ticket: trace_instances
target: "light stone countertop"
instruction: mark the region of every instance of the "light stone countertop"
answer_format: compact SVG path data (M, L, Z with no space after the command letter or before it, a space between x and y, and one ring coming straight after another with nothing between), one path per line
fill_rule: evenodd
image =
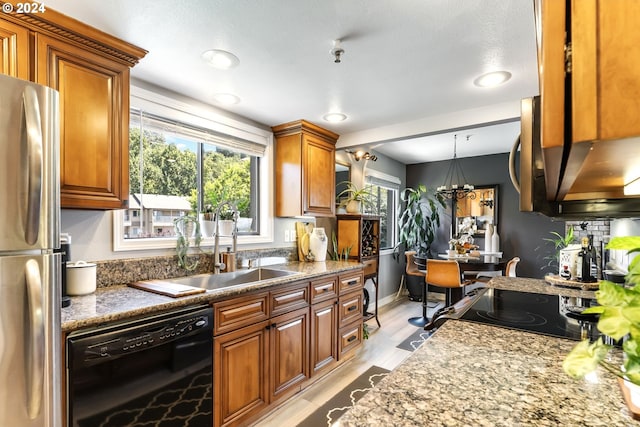
M484 426L639 426L640 422L631 419L615 377L598 368L596 384L571 379L562 371L562 360L577 342L492 326L463 321L448 320L419 348L361 399L339 421L340 426ZM543 280L500 277L492 280L488 286L531 292L557 294L557 287L549 286Z
M268 266L268 268L296 272L296 274L244 285L240 285L208 291L200 294L176 298L161 295L125 286L111 286L99 288L91 295L71 297L71 305L61 309L61 323L63 332L68 332L79 329L96 326L109 322L138 317L144 315L200 304L207 304L213 301L262 289L267 290L272 287L291 283L302 280L310 280L315 277L330 274L335 274L361 268L362 264L355 262L328 261L324 262L295 262Z

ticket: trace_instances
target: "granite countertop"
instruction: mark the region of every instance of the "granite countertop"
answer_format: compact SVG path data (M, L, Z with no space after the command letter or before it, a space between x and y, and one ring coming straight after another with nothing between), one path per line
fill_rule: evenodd
M567 376L562 369L562 360L577 342L498 327L457 320L448 320L423 344L340 419L340 426L376 426L380 425L409 426L423 425L440 426L639 426L640 422L633 420L625 404L615 377L601 369L597 370L597 382L577 381ZM539 293L591 298L594 292L559 288L538 279L496 277L489 282L490 287Z
M595 299L595 292L573 288L552 285L541 279L526 278L514 277L496 276L489 281L487 286L493 288L535 293L553 295L559 295L571 297L586 298Z
M137 289L122 285L99 288L91 295L71 297L71 305L61 309L61 324L63 333L83 328L95 326L108 322L121 320L192 305L205 304L228 297L235 296L262 289L266 290L273 287L302 280L309 280L317 276L334 274L359 268L363 265L356 262L328 261L324 262L295 262L268 266L268 268L295 272L296 274L253 283L212 290L196 295L174 298Z

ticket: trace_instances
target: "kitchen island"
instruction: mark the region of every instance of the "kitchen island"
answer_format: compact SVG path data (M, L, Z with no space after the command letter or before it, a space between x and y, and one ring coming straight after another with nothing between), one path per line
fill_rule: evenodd
M404 362L385 378L340 419L340 426L367 426L372 425L414 426L418 425L443 426L635 426L640 424L632 418L624 403L616 378L600 369L597 373L597 382L577 381L570 378L562 371L562 360L577 342L574 341L459 320L449 320ZM540 293L564 295L566 290L574 296L587 297L593 294L550 286L540 279L513 279L500 277L492 280L489 287Z

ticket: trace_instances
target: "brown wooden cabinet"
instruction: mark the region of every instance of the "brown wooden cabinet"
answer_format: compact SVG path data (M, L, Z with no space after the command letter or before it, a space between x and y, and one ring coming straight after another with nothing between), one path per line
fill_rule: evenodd
M637 17L640 13L640 3L634 0L622 0L614 2L600 0L580 1L538 0L536 4L537 21L539 26L538 52L541 101L541 141L545 158L545 175L548 198L559 200L582 200L600 198L624 198L623 187L627 180L637 177L631 174L640 155L640 87L638 72L640 68L640 34L637 30ZM561 164L563 154L568 157L564 173Z
M380 244L380 217L371 215L349 214L341 214L336 215L337 225L337 235L338 253L350 247L349 258L356 260L364 264L364 279L371 279L375 288L375 306L373 312L365 314L365 319L375 318L379 327L380 325L378 318L378 276Z
M8 75L26 80L29 80L29 30L21 26L0 19L0 72Z
M216 426L240 425L260 415L270 404L286 398L301 389L304 383L309 377L309 283L305 281L277 288L271 291L248 295L214 303L214 378L215 402L214 417Z
M60 166L61 206L66 208L113 209L127 207L129 192L128 141L130 70L147 52L52 10L48 9L45 13L31 14L0 14L0 40L2 44L2 72L52 87L60 92Z
M311 282L311 322L310 345L310 374L312 378L318 377L319 375L334 368L338 361L338 305L338 276L330 276Z
M275 403L279 403L304 388L343 361L353 356L354 352L362 343L362 303L363 271L359 269L335 275L327 275L310 281L302 281L276 287L270 291L254 292L214 303L214 418L216 426L246 425L258 419Z
M276 139L275 148L275 193L276 216L289 217L305 215L318 216L333 216L335 212L335 145L339 135L303 120L292 122L272 127Z

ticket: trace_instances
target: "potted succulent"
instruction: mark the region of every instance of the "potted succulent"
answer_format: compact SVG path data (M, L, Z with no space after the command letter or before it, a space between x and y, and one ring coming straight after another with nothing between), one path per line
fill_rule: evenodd
M600 332L616 341L624 338L622 348L624 359L621 366L608 360L608 355L613 349L612 345L605 344L602 338L592 343L586 340L578 344L566 357L563 363L563 368L567 374L575 378L582 378L600 365L607 371L625 380L625 384L631 383L640 386L640 257L636 257L629 265L629 272L626 276L626 283L633 287L627 287L605 280L601 281L596 296L599 305L588 308L581 313L586 314L590 313L599 314L597 326ZM613 237L607 246L608 249L627 250L629 254L640 252L640 235L629 237Z
M343 181L337 185L342 185L346 187L336 196L341 206L345 208L347 213L361 213L362 204L370 205L373 195L370 187L367 186L360 188L350 181Z
M206 237L213 237L215 230L215 210L213 205L208 204L203 207L203 211L200 215L200 224L203 236Z
M220 206L218 212L219 217L218 220L218 230L221 236L231 236L233 232L234 224L234 220L236 220L235 210L228 205L230 204L225 204Z

